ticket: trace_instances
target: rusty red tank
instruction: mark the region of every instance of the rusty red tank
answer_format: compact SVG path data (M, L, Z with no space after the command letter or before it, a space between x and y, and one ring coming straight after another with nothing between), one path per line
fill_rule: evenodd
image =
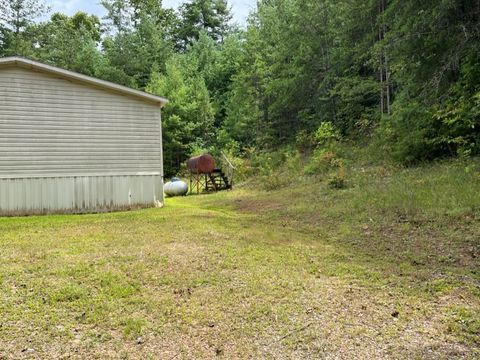
M214 157L208 154L202 155L190 158L187 162L187 166L188 170L192 173L199 174L208 174L213 172L215 168L215 162Z

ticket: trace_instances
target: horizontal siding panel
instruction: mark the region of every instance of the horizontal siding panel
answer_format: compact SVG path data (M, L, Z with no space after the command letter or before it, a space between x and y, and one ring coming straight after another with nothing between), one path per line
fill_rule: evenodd
M87 168L102 168L102 162L108 160L110 164L117 165L117 167L130 167L134 168L143 167L158 166L158 160L153 158L149 159L143 159L132 157L128 159L114 158L107 159L96 156L94 158L90 159L86 157L74 158L68 159L60 157L54 158L50 157L46 158L37 157L28 159L28 158L15 158L15 163L9 159L0 159L0 166L4 166L12 169L15 168L42 167L47 166L52 168L56 167L60 168L69 165L76 168L86 167Z
M68 89L71 91L77 89L79 84L75 82L50 74L46 74L34 71L30 71L20 68L6 68L2 77L7 82L13 85L19 85L13 90L26 86L38 90L49 90L52 92ZM140 103L150 102L145 99L140 99L133 97L111 90L106 91L102 88L98 88L93 85L79 85L87 87L92 91L96 91L102 93L106 96L118 96L123 97L131 101L136 101Z
M11 169L16 168L22 168L31 165L33 159L36 163L33 167L44 166L53 167L57 165L65 166L70 165L77 167L83 165L90 167L94 167L97 162L108 161L119 166L131 166L135 168L139 166L150 166L159 167L158 157L154 154L147 158L143 157L128 156L122 157L114 155L100 157L95 154L95 156L90 157L80 154L71 155L71 158L67 160L63 158L52 154L38 155L32 155L24 154L21 156L7 156L0 158L0 166L5 166ZM11 163L15 160L15 164ZM141 161L141 165L137 164ZM97 167L101 167L100 163Z
M61 137L64 132L75 138L90 137L95 137L109 139L120 139L124 140L133 139L143 139L157 141L158 136L151 132L142 130L142 131L137 130L127 131L121 130L120 132L116 127L114 130L110 129L99 129L91 128L89 129L65 127L61 126L55 127L49 127L45 128L41 125L36 127L24 128L20 128L13 126L4 126L0 123L1 136L8 137L17 135L22 136L26 133L28 133L30 137L36 137L45 136L55 138ZM55 135L51 133L55 131Z
M24 151L29 152L39 152L43 151L48 152L65 152L66 156L70 151L77 152L95 152L99 151L104 152L118 152L118 145L105 143L95 144L89 144L89 147L72 146L72 142L57 143L46 148L45 146L37 146L37 144L32 144L27 148L17 144L0 143L0 151L5 151L5 153L12 152L20 152ZM158 154L159 150L152 150L150 146L143 144L140 146L130 144L127 148L127 146L123 147L120 151L148 152L152 151ZM73 144L82 145L78 143L73 143Z
M134 120L138 120L138 116L130 116L122 115L122 119L125 122L119 122L117 117L110 117L104 116L100 119L92 119L81 116L76 117L72 116L65 117L62 122L64 126L77 126L81 127L88 126L96 126L110 128L114 126L121 129L138 129L159 130L159 126L157 125L146 123L138 123ZM58 125L58 121L51 120L51 117L44 114L38 114L28 116L16 114L10 114L6 112L2 112L0 115L0 124L8 124L13 123L18 124L18 126L30 125L37 126L40 124L45 125Z
M0 215L20 215L62 213L75 213L96 212L128 209L142 207L151 207L163 202L163 182L160 175L145 175L141 176L129 175L99 176L89 177L81 176L75 177L11 179L0 179Z
M118 170L110 172L111 171L105 171L105 169L96 169L92 168L84 169L70 168L66 167L62 173L62 177L81 176L94 176L113 175L117 174L136 175L157 173L159 172L153 172L146 169L119 168ZM40 177L45 178L53 176L45 175L45 172L40 169L29 169L25 170L20 170L11 171L8 175L0 175L0 179L23 178L38 178Z
M58 155L58 149L50 149L46 151L43 149L36 151L21 149L14 151L7 151L1 149L1 146L0 151L5 151L5 152L2 156L2 160L9 156L18 157L26 156L24 157L37 156L70 156L74 157L77 156L97 156L99 150L95 149L87 148L83 150L79 149L66 148L63 150L61 155ZM122 158L135 157L131 152L118 152L114 150L104 149L106 150L100 150L104 157L109 157L113 156L118 158ZM158 156L159 152L153 151L149 153L151 157L158 160ZM147 155L142 155L143 157Z
M124 106L120 103L116 105L113 104L109 107L100 108L102 107L84 105L82 106L76 106L73 104L61 105L53 101L51 104L43 102L41 106L35 106L26 99L17 103L7 103L5 99L1 99L0 106L0 111L4 112L8 112L24 114L24 108L35 108L38 112L43 113L52 114L52 112L58 113L59 115L68 116L69 114L76 115L86 115L97 116L104 112L112 116L118 116L120 122L122 119L122 115L124 114L137 117L139 119L146 118L155 114L153 113L144 113L140 110L136 111L136 109L128 106Z
M0 178L16 176L50 176L78 174L149 173L163 172L160 133L160 110L159 105L121 94L58 78L54 76L16 67L0 68Z
M43 160L39 159L22 161L23 160L16 160L14 165L12 161L8 161L8 164L2 161L1 166L10 169L37 169L42 170L46 167L53 169L60 169L68 167L76 169L105 169L101 161L95 161L84 158L83 159L59 160ZM139 159L131 160L110 159L109 162L115 170L119 169L123 170L131 168L132 169L137 169L141 168L147 170L158 171L158 161L156 160L139 161Z
M92 139L86 139L89 141L85 141L85 139L77 139L79 138L69 139L65 138L56 139L55 143L52 143L49 139L33 138L27 139L29 144L41 145L48 148L53 147L59 144L63 144L72 146L92 146L94 145L105 146L109 144L111 145L115 145L119 150L127 148L130 144L126 143L122 143L117 140L112 140ZM2 142L5 144L12 143L12 146L18 145L18 139L8 137L0 140ZM145 145L150 144L149 142L143 140L142 144ZM49 145L43 145L45 144L51 144Z
M44 167L55 168L65 168L88 169L101 169L105 170L101 165L97 165L91 160L87 158L78 156L75 159L73 156L71 161L67 161L62 159L53 159L50 156L38 157L33 158L37 164L33 165L31 164L32 160L24 156L23 160L18 160L15 157L16 164L12 165L10 160L1 160L0 166L4 166L9 168L11 172L15 170L21 170L38 169L43 170ZM151 159L143 160L142 164L138 165L140 159L133 158L125 159L113 158L105 159L116 165L114 169L131 169L136 172L140 169L144 169L144 171L150 171L149 169L153 168L157 171L159 171L159 164L157 159L152 157Z
M64 131L92 131L100 133L104 132L108 133L112 133L112 126L98 126L90 123L88 126L80 124L54 124L54 122L49 123L39 122L36 124L30 124L16 123L12 121L8 123L2 123L0 120L0 129L5 130L12 130L33 131L37 131L39 132L55 130ZM152 131L158 130L155 128L143 128L119 126L115 126L115 132L120 133L124 133L147 134L152 135Z
M94 91L89 93L68 87L56 87L49 89L45 86L32 87L31 84L26 83L24 84L14 84L19 87L16 91L0 90L0 94L8 98L13 100L25 98L33 98L35 102L39 102L42 100L47 100L51 98L51 94L57 97L62 101L69 101L81 103L96 103L100 106L107 106L111 102L123 102L127 104L132 104L136 106L140 104L144 104L144 102L136 100L135 99L133 104L128 96L126 96L103 92L93 89ZM98 97L98 104L96 101ZM44 91L40 93L39 91Z
M50 100L52 95L58 97L56 103L60 105L65 105L74 104L80 106L94 106L97 108L103 108L107 109L111 106L112 102L118 102L118 99L102 96L101 95L95 96L94 94L90 95L83 95L80 93L74 93L60 92L57 94L39 94L35 91L27 92L21 91L23 92L17 94L10 92L0 91L0 95L6 100L13 103L17 102L21 102L26 99L29 99L33 102L31 103L41 107L43 103ZM123 103L123 108L131 110L132 104L126 101ZM38 91L44 90L46 89L40 89ZM148 109L144 109L144 111L148 111ZM135 103L134 106L138 106ZM129 99L125 97L124 99Z
M90 169L84 170L72 169L66 168L66 170L71 170L68 172L62 173L61 177L79 177L86 176L90 177L95 176L132 176L155 175L159 175L161 172L156 172L139 169L125 168L127 169L120 169L116 171L110 171L103 169L100 170L96 169ZM0 179L15 179L38 178L48 178L57 177L59 176L47 175L40 170L36 169L34 170L21 170L13 172L7 175L0 175Z

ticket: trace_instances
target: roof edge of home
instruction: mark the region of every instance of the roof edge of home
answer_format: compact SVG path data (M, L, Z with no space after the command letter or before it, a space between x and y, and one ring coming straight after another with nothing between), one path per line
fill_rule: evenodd
M67 78L117 92L146 100L150 102L160 103L161 108L169 102L168 99L114 83L78 73L42 63L25 58L16 56L13 57L8 57L0 58L0 65L16 65L28 68L35 69Z

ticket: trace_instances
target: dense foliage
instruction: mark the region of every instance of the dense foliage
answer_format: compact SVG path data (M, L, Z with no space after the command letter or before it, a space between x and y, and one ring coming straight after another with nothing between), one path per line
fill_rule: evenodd
M0 0L0 56L21 55L168 97L172 101L164 111L165 161L167 174L174 174L189 155L202 150L235 152L240 155L257 150L270 150L292 143L304 152L316 145L315 135L324 123L332 124L338 136L370 143L401 163L408 164L445 156L467 156L480 153L480 0L318 0L259 0L256 11L251 14L245 29L232 25L230 8L226 0L188 0L176 11L163 8L160 0L102 0L108 16L103 19L80 12L71 17L54 13L48 21L37 21L48 10L40 0Z

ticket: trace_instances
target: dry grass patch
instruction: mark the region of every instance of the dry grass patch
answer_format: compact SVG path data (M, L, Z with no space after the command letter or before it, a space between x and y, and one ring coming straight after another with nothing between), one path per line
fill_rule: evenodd
M363 176L376 178L367 171L353 181L356 185L345 190L331 190L326 182L320 181L306 193L304 183L268 192L244 189L226 193L168 200L165 208L111 214L0 219L0 359L47 358L137 359L254 358L288 359L292 358L427 359L476 358L480 357L480 279L478 253L480 229L472 192L453 199L440 195L441 199L431 199L417 193L403 194L420 204L437 204L416 209L398 193L389 199L385 192L409 188L401 183L453 172L441 166L424 174L399 173L397 181L385 174L383 191L373 191L379 182L365 182ZM467 178L454 180L465 189L475 185ZM429 185L443 189L447 180L429 181ZM419 192L431 196L437 192L420 187Z

